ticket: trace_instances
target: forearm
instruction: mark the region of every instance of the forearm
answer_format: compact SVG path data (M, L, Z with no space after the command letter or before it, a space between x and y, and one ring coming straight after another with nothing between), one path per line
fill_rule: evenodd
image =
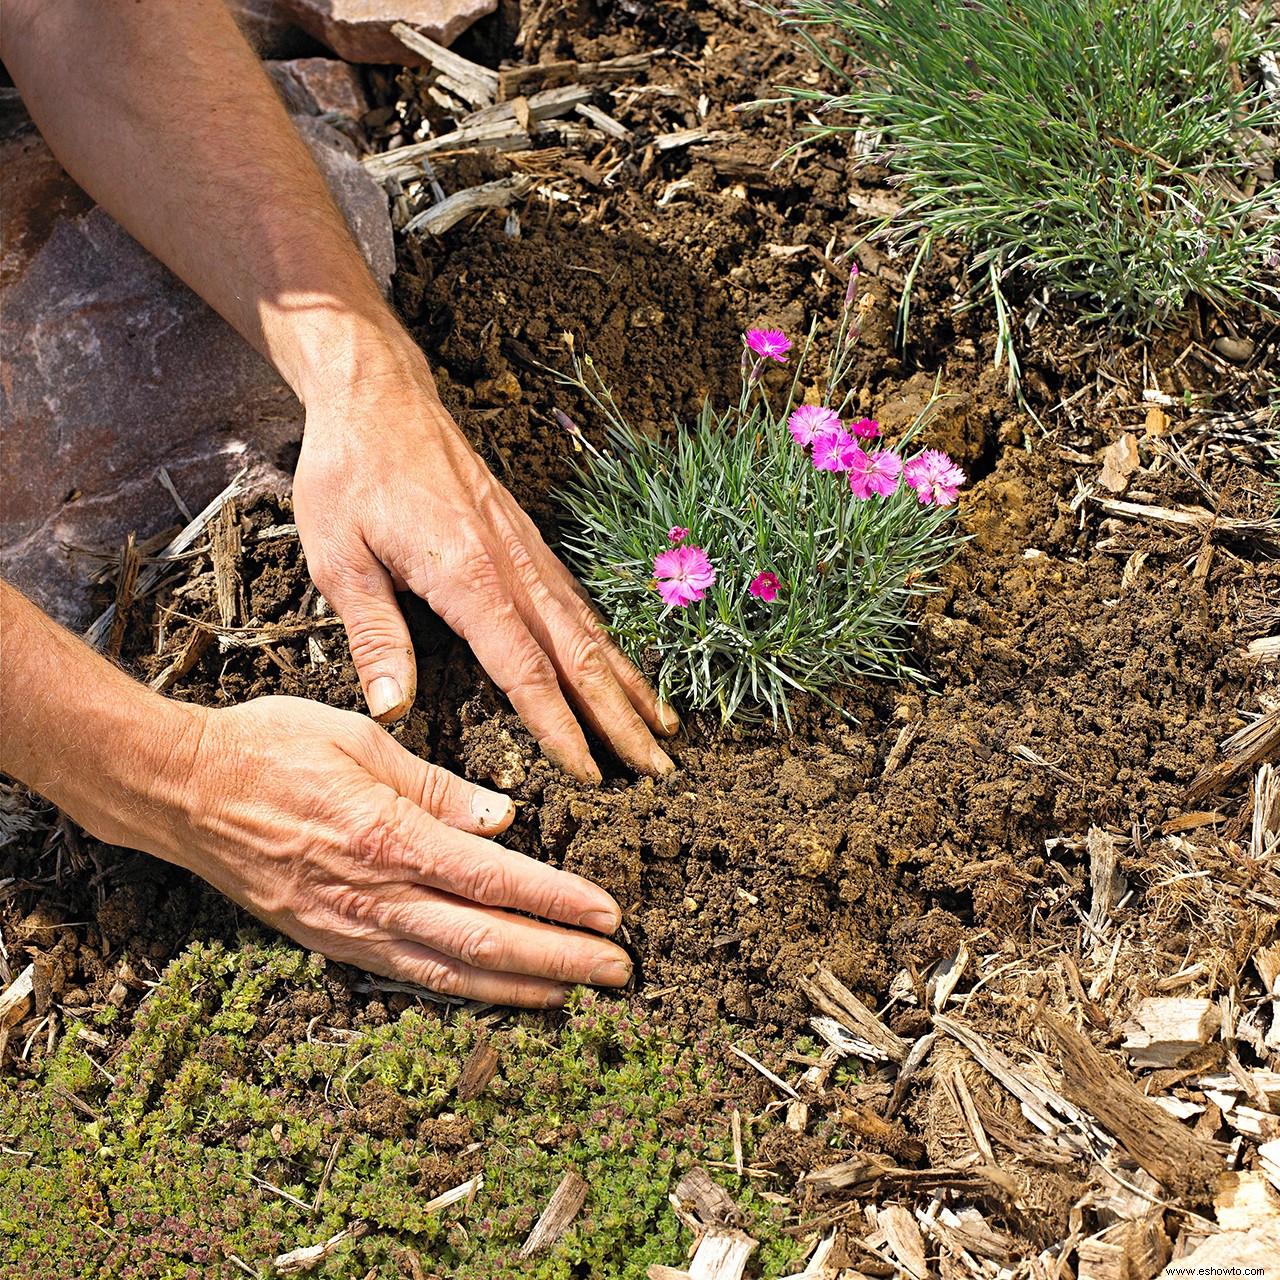
M307 148L292 126L269 80L220 0L4 0L1 55L45 139L73 178L138 240L211 304L272 362L304 402L362 377L384 375L388 360L414 360L416 355L386 306Z
M198 725L193 709L165 699L134 681L57 624L7 583L0 582L0 770L44 796L101 839L155 851L164 841L174 805L179 802Z

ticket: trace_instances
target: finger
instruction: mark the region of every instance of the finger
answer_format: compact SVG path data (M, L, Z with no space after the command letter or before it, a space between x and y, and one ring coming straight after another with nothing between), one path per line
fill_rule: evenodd
M603 657L618 684L622 687L632 705L651 730L664 736L672 736L680 727L679 717L671 706L659 698L643 675L607 634L585 588L546 544L536 527L523 510L517 507L519 522L524 528L527 544L536 553L542 575L565 609L583 630L597 636Z
M416 693L416 669L412 645L404 616L395 598L392 580L385 568L366 551L361 564L326 576L327 581L317 584L344 624L353 660L372 716L383 723L402 718L412 704Z
M674 708L658 697L646 678L608 635L584 590L562 565L555 562L575 590L570 591L569 598L561 597L562 604L572 619L584 632L596 636L602 656L615 680L650 730L665 737L673 736L680 728L679 718Z
M478 661L509 698L512 706L553 764L583 781L599 782L603 776L591 756L586 739L561 690L554 665L508 599L490 607L475 610L460 617L454 627L470 645Z
M432 948L408 941L392 941L379 948L375 958L368 965L387 976L445 994L492 1003L532 1008L558 1008L563 1006L569 993L568 986L524 975L502 974L473 968Z
M657 743L605 659L602 630L594 622L589 629L578 623L552 595L545 585L537 583L532 592L532 607L527 618L531 634L550 658L560 681L595 731L625 763L641 772L660 775L671 772L675 765Z
M493 908L480 907L452 895L417 889L379 911L379 927L403 940L429 946L473 969L537 977L562 983L622 986L631 978L632 964L625 950L593 934L581 933Z
M479 835L492 836L506 829L514 818L515 808L510 798L502 793L479 786L447 770L423 760L406 749L384 730L364 722L368 730L356 736L348 746L348 753L370 773L416 806L451 827Z
M396 869L423 885L483 906L522 911L545 919L608 934L616 930L622 917L617 903L606 891L580 876L550 866L475 835L448 826L401 797L391 802L390 820L382 823L375 845L395 859Z

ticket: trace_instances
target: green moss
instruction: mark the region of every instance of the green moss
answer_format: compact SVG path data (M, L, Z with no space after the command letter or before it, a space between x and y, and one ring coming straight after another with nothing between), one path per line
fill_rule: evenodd
M731 1159L728 1115L746 1084L722 1051L725 1034L691 1044L675 1041L642 1010L586 992L578 995L564 1017L516 1016L491 1030L460 1014L445 1019L411 1009L393 1023L337 1043L301 1038L266 1052L257 1026L270 1002L321 983L324 966L292 947L247 944L235 950L197 944L176 961L139 1011L112 1080L92 1066L71 1027L37 1080L0 1082L0 1127L14 1153L0 1154L0 1274L17 1277L243 1277L233 1255L265 1277L280 1252L324 1240L360 1218L373 1228L310 1273L329 1278L408 1275L403 1250L415 1250L428 1276L641 1278L651 1262L679 1264L689 1245L666 1200L675 1179L693 1163ZM575 1224L552 1251L529 1263L517 1251L563 1175L572 1166L588 1181L588 1199ZM769 1205L729 1173L726 1180L762 1246L753 1261L758 1274L777 1275L799 1258ZM462 1064L483 1035L499 1052L499 1072L477 1099L459 1105L453 1092ZM429 1198L479 1172L485 1185L469 1202L427 1214ZM337 1151L317 1214L306 1209L315 1199L336 1143Z

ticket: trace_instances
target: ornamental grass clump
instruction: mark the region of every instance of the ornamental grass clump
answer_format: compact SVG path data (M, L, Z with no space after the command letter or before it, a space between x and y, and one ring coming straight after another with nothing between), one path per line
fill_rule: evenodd
M632 431L592 362L569 346L574 372L561 380L580 389L605 419L606 448L592 446L565 413L555 414L583 453L578 475L562 495L576 526L565 539L565 550L623 650L654 679L662 696L692 709L715 710L723 719L764 714L790 722L788 696L800 692L819 694L862 677L915 677L906 629L912 600L932 589L928 579L952 554L956 541L952 516L965 473L942 452L920 448L920 437L932 406L895 441L886 440L877 421L851 412L856 390L846 382L861 321L854 267L840 324L817 389L803 396L804 366L815 342L812 330L795 362L788 392L770 392L765 373L792 361L792 343L781 331L753 329L744 336L739 403L721 413L706 402L696 426L677 430L669 444Z
M843 93L798 87L786 91L807 108L814 136L880 132L883 142L863 158L891 169L908 198L897 222L900 235L924 257L935 237L958 237L973 251L972 269L994 289L1006 345L1010 332L999 284L1011 269L1024 268L1035 282L1078 301L1082 315L1143 327L1168 320L1195 293L1224 309L1246 300L1273 308L1280 297L1280 187L1273 178L1280 96L1273 82L1280 31L1267 4L1255 13L1229 0L1023 0L1014 6L997 0L876 0L791 0L776 12L842 85Z

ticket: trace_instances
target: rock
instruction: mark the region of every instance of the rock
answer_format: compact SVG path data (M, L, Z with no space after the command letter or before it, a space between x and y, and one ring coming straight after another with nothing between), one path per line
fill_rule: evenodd
M0 165L6 180L0 272L0 360L6 371L0 394L5 429L0 439L0 467L6 479L5 501L0 509L0 572L63 622L83 625L89 615L86 562L72 559L71 546L117 550L129 530L147 537L183 520L156 477L163 464L191 511L200 509L244 466L263 484L286 488L300 435L302 408L272 368L216 314L86 197L56 163L25 116L0 134ZM385 196L354 158L352 145L320 120L297 120L383 287L395 264Z
M1247 364L1254 353L1255 345L1251 339L1246 338L1240 339L1227 336L1222 336L1215 340L1213 346L1215 351L1230 361L1237 364Z
M280 9L300 27L350 62L419 65L423 59L409 50L390 32L394 23L403 22L417 29L436 43L448 45L477 20L495 11L498 0L281 0Z
M520 401L522 394L520 382L510 370L506 370L493 377L476 382L475 391L477 403L484 405L497 406L516 404Z
M357 71L347 63L336 59L316 57L267 62L265 66L280 89L291 112L313 115L334 112L358 120L370 109Z

